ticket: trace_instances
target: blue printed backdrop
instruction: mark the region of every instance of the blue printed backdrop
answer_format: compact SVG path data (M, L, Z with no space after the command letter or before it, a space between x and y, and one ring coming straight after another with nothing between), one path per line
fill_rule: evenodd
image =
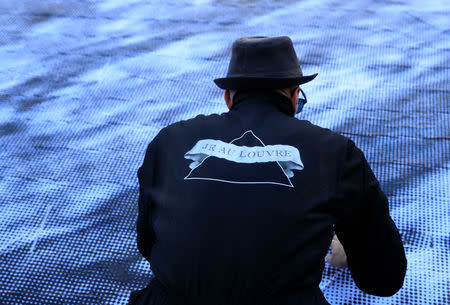
M365 294L356 287L348 271L326 265L320 287L330 304L449 304L450 180L450 96L449 77L450 55L450 8L446 1L339 1L323 0L293 1L146 1L142 0L62 1L3 0L0 4L0 285L0 304L126 304L129 292L146 286L151 275L150 266L137 251L136 230L138 183L136 173L142 162L147 145L162 127L180 120L227 110L221 91L211 80L226 74L232 41L242 36L265 35L270 36L287 35L292 38L305 74L320 73L315 80L302 87L310 100L299 117L349 136L361 147L390 200L390 212L403 238L408 260L408 271L403 288L394 297L382 298Z

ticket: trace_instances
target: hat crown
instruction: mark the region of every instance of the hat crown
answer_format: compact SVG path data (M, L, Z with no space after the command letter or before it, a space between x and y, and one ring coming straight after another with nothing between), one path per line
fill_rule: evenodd
M296 53L293 46L292 40L287 36L273 37L257 36L251 37L244 37L236 40L232 46L232 54L227 73L227 77L301 77L302 73Z

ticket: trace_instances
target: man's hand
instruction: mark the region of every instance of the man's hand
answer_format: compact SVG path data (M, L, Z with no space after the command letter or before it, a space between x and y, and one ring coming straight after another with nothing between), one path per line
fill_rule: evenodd
M347 257L345 253L344 249L342 245L339 241L336 235L334 235L330 246L331 250L332 253L327 255L326 258L327 262L331 265L340 268L347 268Z

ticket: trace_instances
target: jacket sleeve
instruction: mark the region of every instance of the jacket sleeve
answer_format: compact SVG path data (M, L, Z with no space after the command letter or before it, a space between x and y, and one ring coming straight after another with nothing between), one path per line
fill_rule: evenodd
M389 213L389 203L361 150L357 148L353 142L349 140L343 169L341 175L338 194L340 214L335 223L335 231L347 255L347 264L353 279L358 288L369 294L379 296L391 296L398 292L403 285L407 267L407 262L403 245L399 232Z
M156 144L156 138L148 145L143 163L137 172L139 184L138 215L136 224L137 238L137 246L139 251L146 260L150 261L151 250L155 242L155 234L152 225L152 199L150 195L150 190L156 185L155 180L157 168L156 163L157 163Z

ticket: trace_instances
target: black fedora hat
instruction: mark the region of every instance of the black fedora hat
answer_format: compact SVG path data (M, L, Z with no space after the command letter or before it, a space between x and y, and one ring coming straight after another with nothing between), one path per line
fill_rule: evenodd
M245 89L273 89L293 87L313 80L318 74L303 76L303 75L292 41L288 36L273 37L259 36L254 37L245 37L237 39L232 46L232 53L226 77L214 79L215 84L222 89L232 89L236 90Z

